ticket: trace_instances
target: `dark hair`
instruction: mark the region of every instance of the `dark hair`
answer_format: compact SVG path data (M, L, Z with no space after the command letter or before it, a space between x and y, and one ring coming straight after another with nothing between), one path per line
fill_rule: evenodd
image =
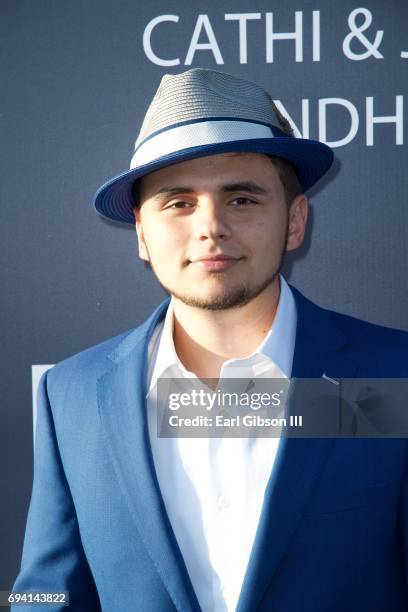
M132 193L132 208L134 211L134 209L139 207L140 186L140 184L139 180L135 180L132 185L131 191Z
M303 192L301 185L294 166L288 161L282 158L271 155L268 155L269 159L275 167L278 173L284 188L285 198L287 206L290 206L294 198Z

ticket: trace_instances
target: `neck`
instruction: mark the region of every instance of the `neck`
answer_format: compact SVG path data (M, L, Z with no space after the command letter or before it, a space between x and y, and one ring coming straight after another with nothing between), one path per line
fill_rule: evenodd
M188 306L179 300L173 298L174 320L174 328L173 333L175 349L179 358L186 369L192 372L201 378L219 379L222 364L229 359L243 358L252 353L263 340L267 334L274 320L280 296L280 282L278 276L270 286L245 306L218 311L212 311Z

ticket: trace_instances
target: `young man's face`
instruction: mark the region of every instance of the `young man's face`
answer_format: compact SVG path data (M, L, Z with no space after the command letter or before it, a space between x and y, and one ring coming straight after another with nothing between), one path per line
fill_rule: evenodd
M288 209L284 195L284 189L276 169L266 155L252 153L227 153L190 160L151 173L140 180L140 207L135 212L140 257L149 261L160 283L172 295L189 305L212 310L231 308L246 304L276 282L285 251L296 248L303 240L307 211L307 202L305 196L297 196Z

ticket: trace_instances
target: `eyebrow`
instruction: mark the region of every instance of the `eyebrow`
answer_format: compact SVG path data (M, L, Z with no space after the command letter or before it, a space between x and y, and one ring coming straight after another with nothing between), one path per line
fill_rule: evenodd
M263 195L267 193L267 190L266 190L253 181L246 181L242 182L232 183L222 185L219 189L220 192L227 193L239 191L243 191L254 194ZM178 195L182 193L194 193L195 191L192 187L184 186L178 186L170 187L164 186L155 194L154 198L158 198L162 196L166 197Z
M224 192L245 191L250 193L262 195L267 193L267 190L262 187L253 181L245 181L243 182L233 183L224 185L221 187L221 191Z

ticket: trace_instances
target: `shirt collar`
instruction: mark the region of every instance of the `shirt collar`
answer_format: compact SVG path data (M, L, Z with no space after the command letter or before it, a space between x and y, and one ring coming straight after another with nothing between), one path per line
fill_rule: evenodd
M274 320L268 333L260 345L247 357L229 360L223 364L223 369L228 365L240 366L239 365L247 366L250 361L259 356L263 356L277 365L285 376L289 378L291 374L295 341L297 317L295 301L293 294L283 276L279 274L280 282L280 297ZM149 360L148 393L152 390L156 384L158 379L176 365L185 376L195 376L185 368L179 359L174 346L173 336L174 316L172 301L170 301L164 321L157 327L149 344Z
M297 321L297 316L295 300L292 291L284 278L280 274L280 298L274 320L270 329L267 335L263 341L254 352L265 356L272 360L281 370L288 379L291 374L295 342Z

